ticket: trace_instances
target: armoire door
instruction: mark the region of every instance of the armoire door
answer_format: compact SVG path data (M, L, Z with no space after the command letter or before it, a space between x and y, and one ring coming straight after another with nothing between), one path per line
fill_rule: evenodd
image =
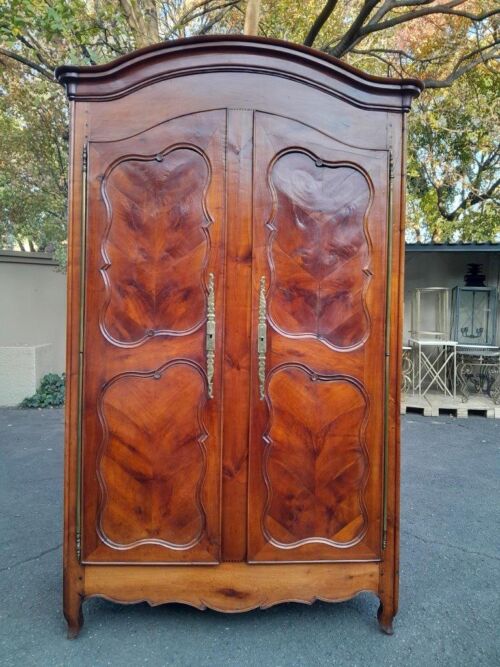
M218 563L220 556L220 369L224 299L224 174L226 113L223 109L178 117L117 141L92 141L88 144L86 194L88 203L84 279L85 304L81 354L83 358L82 431L82 561L87 562L146 562Z
M379 560L382 540L386 302L388 235L388 151L355 148L296 120L257 111L234 109L188 114L115 141L92 140L88 145L84 329L82 333L83 382L82 387L82 558L84 562L188 563L360 560Z
M365 150L347 145L298 121L266 113L254 113L252 335L252 380L249 453L248 558L251 562L300 561L379 560L382 534L385 352L389 159L386 150Z

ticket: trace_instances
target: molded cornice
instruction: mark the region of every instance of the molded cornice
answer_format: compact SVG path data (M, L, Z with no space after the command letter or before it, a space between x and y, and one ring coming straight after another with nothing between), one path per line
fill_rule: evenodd
M70 99L90 101L102 101L116 99L153 83L175 77L220 72L256 73L274 76L280 76L322 89L359 107L379 110L398 111L408 111L413 98L419 95L424 86L419 79L402 79L378 77L367 74L338 59L317 50L284 41L238 35L210 35L166 42L150 46L123 56L107 64L92 66L77 66L65 65L57 68L55 74L57 81L65 86Z

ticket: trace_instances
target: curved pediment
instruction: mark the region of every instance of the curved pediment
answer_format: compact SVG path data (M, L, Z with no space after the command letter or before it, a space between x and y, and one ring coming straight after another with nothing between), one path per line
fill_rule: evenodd
M57 68L55 74L57 81L66 86L69 99L92 101L116 99L156 82L188 75L220 72L241 74L247 72L288 78L323 90L328 93L347 100L356 106L375 110L408 111L413 98L419 95L424 85L417 79L397 79L372 76L320 51L284 41L238 35L212 35L165 42L130 53L107 64L92 66L79 66L65 65Z

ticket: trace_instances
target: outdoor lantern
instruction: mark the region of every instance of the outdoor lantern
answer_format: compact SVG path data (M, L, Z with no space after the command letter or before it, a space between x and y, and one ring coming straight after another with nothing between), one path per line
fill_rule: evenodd
M492 287L457 287L453 288L452 303L452 335L457 342L462 345L477 346L496 345L496 323L497 289Z
M450 326L450 289L442 287L428 287L424 288L415 288L412 290L411 313L411 337L415 339L434 339L443 340L449 336Z

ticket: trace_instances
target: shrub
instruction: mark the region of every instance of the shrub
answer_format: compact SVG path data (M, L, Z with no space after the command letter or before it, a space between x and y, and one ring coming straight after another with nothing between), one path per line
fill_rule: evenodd
M38 408L62 406L64 404L65 390L65 379L64 374L60 375L53 373L49 373L44 376L41 381L40 386L34 395L26 398L21 402L20 407L25 408Z

